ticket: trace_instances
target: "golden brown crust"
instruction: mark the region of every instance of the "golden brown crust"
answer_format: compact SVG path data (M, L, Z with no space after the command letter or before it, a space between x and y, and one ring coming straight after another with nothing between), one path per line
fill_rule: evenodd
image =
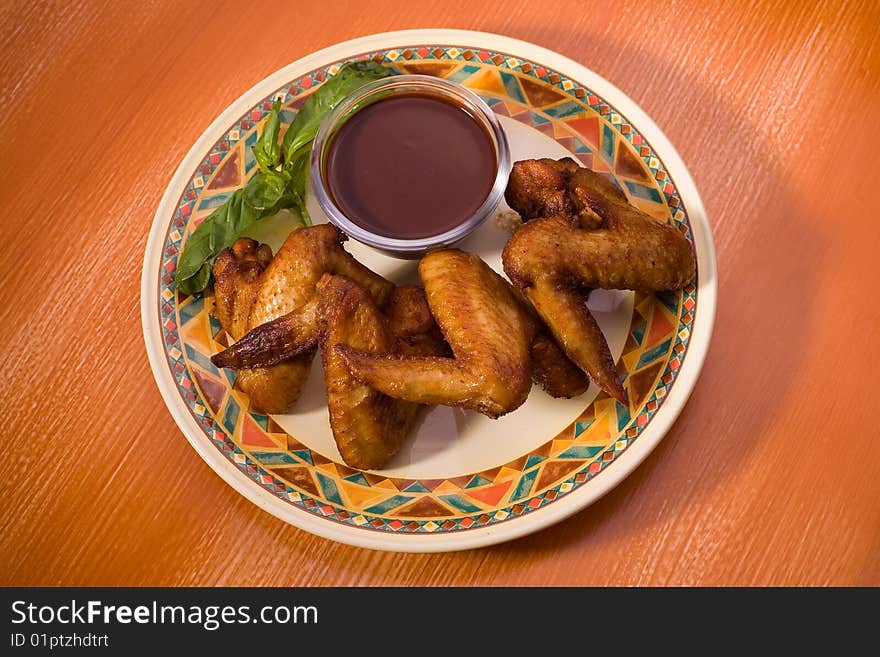
M298 357L270 368L258 368L242 370L237 375L235 386L248 395L250 407L253 411L266 414L286 413L301 395L310 371L314 355L314 350Z
M687 239L672 225L660 223L621 199L619 190L603 177L587 169L581 168L569 175L565 188L572 214L586 208L602 220L601 227L590 230L580 228L580 221L572 221L572 215L555 213L556 205L544 207L542 197L530 206L519 206L532 213L545 209L549 214L525 224L509 240L504 250L503 259L505 272L517 286L524 289L541 276L560 281L568 279L585 288L630 289L645 291L659 291L680 289L692 279L695 269L693 251ZM512 180L524 180L525 170L554 169L545 161L529 161L529 168L517 161L513 170L520 172ZM523 182L526 191L534 187Z
M518 213L524 222L536 219L558 216L563 217L584 229L594 229L601 226L603 219L593 211L583 194L583 187L577 184L577 178L583 170L571 157L558 160L544 158L516 162L510 174L504 197L512 209ZM615 185L601 176L595 175L592 183L604 196L626 203L626 197Z
M417 418L421 405L391 398L362 383L353 376L334 347L343 344L364 353L386 353L395 349L395 337L389 322L378 309L372 298L362 287L341 276L325 276L320 283L321 295L325 302L322 326L321 352L327 391L329 419L337 447L346 464L356 468L373 469L382 467L396 454Z
M528 220L509 240L502 254L504 270L512 282L524 292L567 355L611 396L626 403L626 394L620 383L607 343L586 305L586 291L590 288L630 289L645 291L679 290L693 278L695 262L691 245L674 226L658 222L628 203L620 190L602 176L567 159L561 160L528 160L515 163L511 174L506 197L510 205Z
M573 398L585 392L589 386L589 379L580 368L571 361L552 337L542 330L536 336L531 347L531 356L533 363L533 381L539 385L550 395L557 398Z
M265 272L272 260L272 253L268 246L259 244L250 238L239 238L230 249L223 250L215 260L213 267L214 282L214 314L232 340L238 340L247 332L251 310L260 290ZM268 413L285 412L300 395L311 366L314 351L273 368L258 368L240 372L235 385L248 394L251 407L255 410Z
M525 401L531 387L531 364L530 351L536 327L510 285L477 256L453 249L431 252L421 259L419 271L431 311L453 353L453 358L369 354L348 346L340 346L335 349L345 359L354 375L372 387L396 398L422 403L443 404L473 409L492 417L498 417L517 408Z
M250 238L240 238L228 249L221 251L213 265L215 299L214 314L226 332L234 339L240 338L246 331L251 306L258 290L259 277L271 261L272 257L271 249L266 245L261 245Z
M317 292L302 306L276 319L254 328L228 348L211 357L212 363L218 367L241 370L272 367L312 351L318 346L320 314L323 310L323 300Z
M529 329L534 336L530 351L532 366L532 381L543 388L549 395L559 398L571 398L583 393L589 386L589 379L579 367L571 361L556 341L531 303L520 290L508 284L508 288L519 303L524 314L533 326Z
M587 307L585 297L578 290L566 285L555 285L545 278L539 278L532 287L527 288L526 295L541 317L549 318L546 322L562 351L612 397L623 403L627 403L627 396L618 376L610 350L599 326Z
M567 183L569 176L569 167L566 162L574 163L570 160L557 161L548 159L519 161L515 163L510 173L505 193L505 199L510 207L519 214L524 222L543 217L558 215L572 215L571 202L567 193Z
M225 350L214 355L211 359L215 366L240 370L271 367L290 360L317 347L328 300L321 292L321 282L319 282L314 295L302 306L276 319L255 327ZM393 352L408 355L430 354L445 355L449 351L432 315L425 296L424 289L418 286L408 285L394 288L391 293L383 296L386 300L384 312L395 339Z
M395 340L394 353L411 356L433 355L438 356L450 356L451 351L432 315L423 286L405 285L396 288L390 298L386 311Z
M342 246L347 237L332 224L321 224L293 231L282 246L261 277L259 291L255 297L248 323L249 330L275 319L302 306L314 295L316 286L325 272L343 275L363 286L381 306L394 289L393 284L373 272L355 260Z

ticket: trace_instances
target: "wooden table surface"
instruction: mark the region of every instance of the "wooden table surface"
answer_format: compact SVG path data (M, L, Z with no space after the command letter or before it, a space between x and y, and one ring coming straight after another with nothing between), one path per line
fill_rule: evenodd
M468 1L355 3L81 2L31 3L20 0L0 7L0 192L3 207L0 318L2 458L0 462L0 585L880 585L880 405L872 388L880 360L880 302L876 301L880 186L880 6L876 2L578 3L481 3ZM319 48L368 33L416 27L461 27L505 34L558 50L612 81L646 110L675 144L694 177L708 211L717 247L719 302L713 339L699 383L677 422L651 456L617 488L589 508L537 534L486 549L434 555L384 553L337 544L294 528L258 509L221 480L190 447L168 414L151 375L140 331L139 286L146 235L164 188L190 145L226 106L265 75Z

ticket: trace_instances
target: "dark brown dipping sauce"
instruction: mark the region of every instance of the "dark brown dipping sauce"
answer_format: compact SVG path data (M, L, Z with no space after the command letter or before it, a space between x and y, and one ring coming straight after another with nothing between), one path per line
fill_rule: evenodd
M354 223L365 229L384 236L404 239L425 238L443 233L466 221L485 201L494 183L497 165L493 141L483 127L462 107L437 96L411 94L380 100L359 111L346 121L336 134L330 146L325 175L327 187L336 206Z

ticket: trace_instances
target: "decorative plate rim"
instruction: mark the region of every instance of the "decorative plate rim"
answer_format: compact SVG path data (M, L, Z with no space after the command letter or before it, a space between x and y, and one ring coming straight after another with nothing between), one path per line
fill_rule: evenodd
M189 442L210 467L239 493L278 518L316 535L356 546L393 551L430 552L469 549L505 541L543 529L588 506L617 485L651 453L678 416L696 384L712 334L716 306L717 278L713 238L703 203L686 166L668 139L640 107L611 83L575 61L535 44L492 33L446 29L418 29L373 34L330 46L295 61L263 79L227 107L193 144L173 175L157 208L145 250L141 287L141 315L144 338L151 369L167 408ZM368 51L425 44L437 43L507 52L556 70L600 95L638 129L657 154L674 182L689 217L699 272L697 290L700 300L695 309L687 355L665 400L641 435L603 470L603 475L557 499L554 503L505 522L459 532L428 534L402 534L373 532L329 521L284 502L239 471L213 444L179 397L163 346L162 331L155 311L165 233L177 202L203 156L237 118L264 97L291 80L320 66Z

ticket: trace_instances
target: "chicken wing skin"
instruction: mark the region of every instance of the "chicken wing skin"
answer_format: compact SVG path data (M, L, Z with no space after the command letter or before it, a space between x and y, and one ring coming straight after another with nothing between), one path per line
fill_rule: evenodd
M395 455L412 428L422 407L418 404L389 397L353 377L347 365L336 349L341 344L363 353L380 354L394 352L397 339L389 321L378 309L370 294L360 286L344 277L325 275L318 286L323 303L320 345L326 385L330 423L337 447L345 463L352 467L364 469L375 469L383 466Z
M254 328L228 348L212 356L211 361L218 367L245 370L277 366L317 348L321 334L321 325L327 301L316 286L316 293L302 306L278 318ZM377 308L387 313L389 326L395 338L395 352L407 355L426 353L444 355L448 349L430 311L422 287L406 285L393 288L390 294L383 294L384 307L377 304Z
M254 328L229 347L211 357L212 363L218 367L235 369L244 371L273 367L314 351L318 345L320 316L323 311L323 301L317 292L302 306L276 319Z
M526 292L527 297L542 318L552 318L546 321L556 341L573 362L582 367L599 386L613 397L625 404L626 394L620 382L610 349L598 324L586 305L586 297L582 292L572 287L555 285L545 278L539 278Z
M553 337L544 330L539 330L532 344L531 350L532 366L532 380L539 385L550 395L557 398L573 398L585 392L589 386L590 380L584 373L564 352Z
M420 286L406 285L395 288L385 310L391 330L395 337L395 353L413 356L433 355L447 357L452 353L430 310L424 288Z
M341 274L363 286L377 303L384 304L394 288L393 284L364 267L342 248L346 237L330 223L294 230L271 261L266 263L266 252L251 240L239 241L219 255L214 264L215 286L215 306L218 318L231 337L236 340L252 329L272 321L306 305L314 296L318 282L324 273ZM235 384L248 395L253 409L265 413L281 413L287 411L298 398L308 375L314 355L314 346L289 359L276 360L273 366L241 370ZM304 326L303 330L314 330L314 326Z
M232 247L221 252L215 260L213 267L214 278L214 314L232 339L237 340L247 333L252 306L262 284L262 278L272 259L272 253L268 246L259 244L249 238L241 238L234 243ZM285 409L298 398L311 366L313 354L308 354L299 359L289 361L275 368L241 371L235 385L248 393L252 407L257 411L273 412Z
M508 202L528 221L509 240L504 252L505 272L518 287L527 287L535 278L546 275L560 281L567 276L581 286L611 289L630 289L649 292L681 289L694 275L695 263L690 243L674 226L659 222L627 203L619 189L597 173L581 167L572 168L573 161L567 158L560 163L553 160L534 160L515 163L509 184ZM558 175L551 177L558 183L561 179L568 204L561 213L558 202L546 201L547 192L528 203L522 199L549 177L547 170L555 171ZM588 229L581 224L596 224L594 216L601 220L599 227Z
M259 287L260 276L272 260L273 254L268 245L261 245L250 238L241 238L236 241L231 248L223 250L216 258L213 266L215 301L213 313L229 335L236 340L246 333L250 310Z
M498 417L519 407L525 400L531 388L532 365L530 354L537 328L510 285L477 256L452 249L425 254L419 265L419 272L431 311L453 353L453 358L369 354L345 344L334 348L347 364L354 376L376 390L393 397L419 403L458 406L478 411L492 417Z
M535 308L567 355L612 397L626 404L627 397L615 370L608 346L597 324L587 308L585 290L597 288L657 291L681 289L694 277L695 262L691 245L674 226L660 223L627 203L624 196L611 182L567 158L559 161L544 159L514 163L506 194L507 202L527 221L509 240L502 254L504 271Z
M321 224L293 231L265 270L249 316L249 329L263 324L304 305L314 295L317 284L325 272L344 276L364 287L379 305L383 305L396 286L360 263L341 246L348 238L332 224Z
M601 227L603 220L585 202L582 192L576 184L572 184L572 179L582 169L571 157L558 160L543 159L517 161L511 171L505 193L505 198L512 209L519 213L524 222L535 219L557 216L562 216L587 230ZM626 203L626 198L622 191L605 178L594 174L593 185L604 196Z

